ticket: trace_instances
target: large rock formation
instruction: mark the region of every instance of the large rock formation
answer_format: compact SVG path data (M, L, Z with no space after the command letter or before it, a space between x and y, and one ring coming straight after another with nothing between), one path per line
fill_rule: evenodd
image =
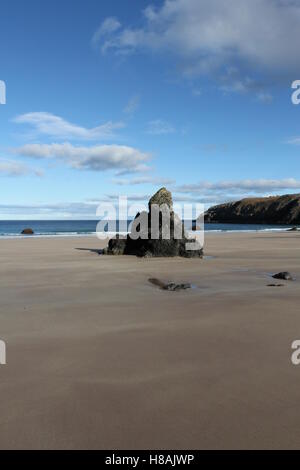
M238 223L261 224L267 224L296 225L300 224L300 194L260 198L249 198L234 202L218 205L210 208L205 214L205 223Z
M184 230L183 224L173 210L172 194L165 188L161 188L149 201L149 212L143 212L137 214L131 228L131 233L124 238L117 236L109 241L108 247L104 252L105 254L122 255L134 255L142 257L170 257L179 256L191 258L196 257L201 258L203 254L202 246L194 239L188 238ZM189 249L188 243L193 243L196 249Z

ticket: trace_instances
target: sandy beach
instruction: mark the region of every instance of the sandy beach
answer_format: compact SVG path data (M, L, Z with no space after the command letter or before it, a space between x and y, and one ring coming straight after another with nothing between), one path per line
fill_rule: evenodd
M300 368L291 364L291 342L300 338L300 233L275 233L211 234L206 235L205 259L140 259L133 257L99 256L94 250L101 248L101 242L95 238L37 238L0 240L0 338L6 342L8 364L0 367L0 449L208 449L299 448L300 426L299 391L300 385ZM158 277L164 281L191 282L196 288L180 292L164 292L147 282L150 277ZM266 287L273 282L269 274L289 270L295 277L295 282L283 282L284 287Z

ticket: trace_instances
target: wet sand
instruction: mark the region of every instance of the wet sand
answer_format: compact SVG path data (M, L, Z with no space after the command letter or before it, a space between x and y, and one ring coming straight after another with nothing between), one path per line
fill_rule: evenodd
M103 257L94 252L102 245L96 238L69 238L0 240L0 337L7 344L7 365L0 367L0 448L17 449L241 449L264 448L269 449L300 448L300 409L299 404L300 368L291 364L291 342L300 337L300 233L211 234L207 235L205 251L209 258L202 260L172 259L138 259L134 257ZM158 278L166 282L192 283L196 288L178 292L163 291L148 282L148 278ZM268 274L289 270L297 279L278 288L266 287L273 281Z

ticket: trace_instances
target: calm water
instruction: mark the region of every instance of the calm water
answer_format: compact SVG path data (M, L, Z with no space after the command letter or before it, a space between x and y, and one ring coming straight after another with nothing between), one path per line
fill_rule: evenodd
M66 221L29 221L0 221L0 237L20 237L23 229L28 227L33 229L35 233L35 236L84 236L94 234L96 230L97 222L99 221L88 220L74 221L76 220ZM226 232L259 231L270 231L287 230L290 226L243 224L205 224L205 231ZM117 231L118 229L118 222L117 224Z

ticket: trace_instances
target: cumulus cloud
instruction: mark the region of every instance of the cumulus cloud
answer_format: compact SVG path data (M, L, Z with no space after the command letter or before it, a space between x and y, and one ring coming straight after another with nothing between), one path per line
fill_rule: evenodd
M174 184L175 182L174 180L166 178L155 177L151 176L141 176L141 177L130 179L117 179L113 180L113 183L118 185L121 186L128 186L146 184L157 185L166 186L164 185Z
M234 201L249 197L258 197L300 192L300 181L293 178L285 179L262 179L209 182L205 181L194 184L188 184L172 187L174 199L183 202L200 203L204 204L207 209L210 206L226 202Z
M145 171L150 168L145 163L150 159L150 155L132 147L117 145L79 146L75 146L69 143L58 144L58 143L51 144L28 144L14 150L21 156L39 159L54 159L58 161L62 161L72 168L80 170L86 170L104 172L102 171L113 170L120 174L132 173L136 172Z
M266 196L291 192L300 192L300 181L293 178L285 179L256 179L228 181L207 182L209 181L200 182L195 184L175 185L170 181L165 180L163 184L161 179L160 185L166 185L172 192L174 203L182 204L187 203L203 203L206 207L225 202L232 201L247 197ZM134 194L128 196L128 201L135 202L147 202L151 194ZM119 194L108 194L107 198L117 203ZM124 180L124 184L133 185L133 180ZM136 184L145 179L136 178ZM122 180L117 183L122 185Z
M108 194L108 195L80 202L64 202L48 204L0 204L0 217L8 219L20 219L28 220L28 218L37 219L46 219L51 220L64 219L68 220L72 219L76 220L89 219L96 221L98 219L96 212L99 204L111 202L118 211L119 194ZM131 210L130 216L133 217L137 211L146 209L151 194L133 194L128 196L128 206ZM175 197L174 200L175 203L188 202L196 202L199 200L195 197L181 196L179 198ZM212 199L206 199L207 203L211 203ZM198 201L203 203L203 197ZM213 199L214 204L217 199ZM95 229L96 231L96 222Z
M115 130L124 127L123 122L118 122L114 123L110 121L93 128L85 128L69 122L58 116L45 112L32 112L17 116L13 121L19 124L26 124L32 126L34 131L38 134L46 135L57 138L66 139L90 140L112 138Z
M189 204L196 204L198 203L203 204L207 207L215 204L224 202L224 198L223 195L216 194L204 195L191 194L191 195L172 192L173 200L174 204L180 205ZM134 204L133 213L142 210L147 210L149 198L153 195L149 193L150 194L135 194L127 195L127 199L128 203ZM108 194L106 197L114 204L118 204L119 200L119 196L124 194L121 193L117 194ZM138 205L141 204L141 206Z
M176 187L175 190L180 193L187 193L198 194L210 192L216 193L225 191L235 193L235 192L254 193L260 194L286 190L300 190L300 181L293 178L288 178L286 179L277 180L267 179L247 180L233 181L222 181L214 183L208 182L202 182L195 184L188 184Z
M128 201L133 202L145 202L149 200L151 196L150 194L128 194L130 195L126 195ZM120 194L117 193L113 194L107 194L106 196L108 199L109 200L116 202L118 202L120 196L124 196L123 194L119 193Z
M234 200L251 195L268 195L277 191L300 190L300 181L293 178L278 180L264 179L233 181L207 182L171 187L174 201L175 204L194 203L203 203L207 209L211 205ZM101 202L105 203L110 202L117 206L119 200L119 196L124 194L121 192L106 194L97 198L92 198L83 202L65 202L50 204L32 204L24 205L0 204L0 215L11 217L18 214L18 218L22 218L23 213L24 217L27 221L29 216L40 218L61 218L74 219L89 218L96 219L96 212L97 208ZM151 195L150 193L137 193L127 195L128 203L135 204L133 212L146 205Z
M253 71L266 77L273 83L282 80L282 77L293 79L299 71L298 48L300 41L300 4L299 0L181 0L165 0L161 6L150 6L144 10L140 26L120 25L113 30L107 29L102 23L102 34L98 36L96 42L104 54L110 51L120 54L125 54L143 51L167 52L173 56L184 74L190 76L209 74L220 77L223 71L234 67L239 69L242 78L232 85L233 90L239 91L253 86L249 77Z
M158 120L153 120L148 123L147 128L147 133L154 135L159 135L170 134L175 132L175 128L169 123L160 119L156 119Z
M64 203L48 204L0 204L0 215L10 218L14 216L18 216L18 219L28 219L28 217L45 219L62 218L70 219L71 218L91 218L96 219L96 211L98 204L94 203L94 204L86 202L78 202Z
M42 176L43 173L42 170L32 168L17 161L10 160L4 159L0 159L0 176L13 176L11 177L20 176L32 175L37 176Z
M119 201L119 194L109 194L100 197L78 202L62 202L46 204L0 204L0 216L5 216L9 218L15 218L12 216L18 216L18 219L24 218L28 220L28 217L43 219L73 219L77 220L86 219L91 219L96 221L98 219L97 212L98 206L102 203L111 203L115 205L116 209ZM146 203L151 195L136 194L134 195L128 196L128 202L133 204L137 202ZM96 230L96 222L95 224L95 232Z

